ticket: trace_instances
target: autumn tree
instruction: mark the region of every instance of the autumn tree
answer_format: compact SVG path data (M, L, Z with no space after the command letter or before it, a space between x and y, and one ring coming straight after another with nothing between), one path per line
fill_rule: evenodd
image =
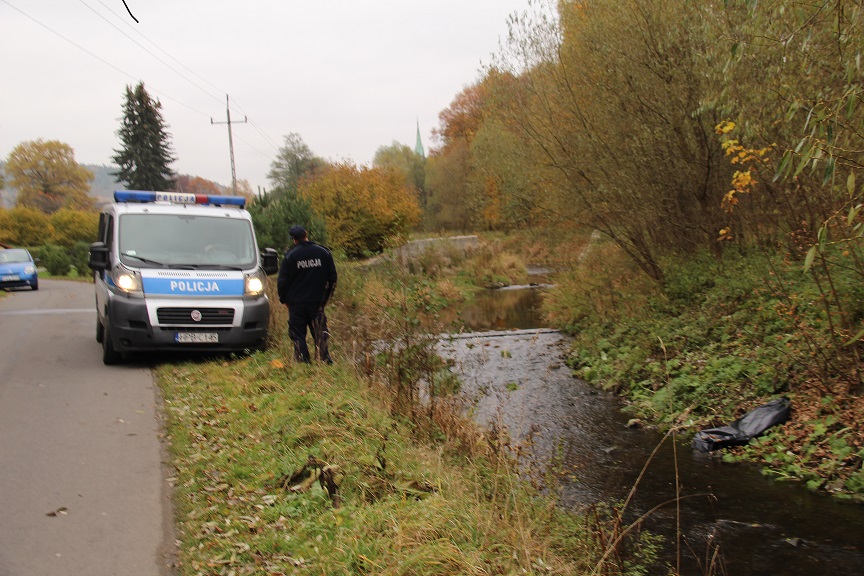
M392 167L404 175L407 183L415 188L421 208L425 206L427 201L425 189L425 158L417 153L407 145L394 141L388 146L382 146L377 149L373 158L373 168Z
M426 181L428 196L426 208L427 227L444 228L465 230L482 227L482 199L468 184L473 168L473 161L470 150L475 135L483 124L484 89L479 82L466 88L458 94L448 108L439 113L439 126L433 130L433 137L438 144L431 149L427 162Z
M805 250L818 243L817 252L833 247L841 252L860 249L859 207L864 201L864 193L858 184L862 179L864 135L856 128L864 119L864 109L859 105L864 91L853 79L859 74L864 48L864 18L857 2L842 1L830 4L801 5L793 11L777 1L756 5L734 1L726 3L724 23L711 55L726 65L711 70L718 88L710 101L729 120L717 126L730 163L734 163L739 180L756 183L730 197L732 212L746 214L749 225L732 229L736 235L755 236L761 242L779 234L793 241L786 244L793 254L800 251L799 238L810 236ZM763 160L752 162L753 154L764 150ZM730 178L730 192L736 188ZM864 253L855 257L860 263Z
M433 132L437 144L431 151L426 170L429 201L425 207L428 226L432 228L475 229L514 229L534 224L547 217L549 213L542 160L532 147L525 145L525 138L507 118L515 105L508 98L510 92L501 88L518 82L517 77L493 69L488 71L478 82L466 88L456 96L450 106L439 114L439 125Z
M284 137L284 144L279 150L276 157L271 163L268 179L275 193L279 190L296 191L302 178L313 176L322 169L327 166L327 162L315 155L299 134L290 133Z
M469 146L465 141L456 141L441 149L433 148L427 160L426 175L426 185L429 195L424 215L426 229L471 230L480 222L477 216L477 203L468 195L468 182L470 177L471 161Z
M300 195L309 201L314 212L323 219L333 246L343 249L349 256L358 257L368 253L381 252L390 242L406 237L411 228L419 222L420 210L414 189L407 184L402 173L390 167L376 168L358 167L349 163L340 163L330 167L315 177L304 179L300 186Z
M552 187L549 183L549 175L535 149L525 145L524 140L495 113L484 121L471 144L472 170L468 180L469 196L480 199L482 221L484 228L512 230L544 223L557 222L559 215L547 193Z
M178 192L182 192L196 194L211 194L220 195L225 193L223 188L219 186L216 182L200 177L183 174L184 175L178 175L174 182L174 187Z
M711 6L680 0L642 2L635 0L600 0L588 3L558 2L558 15L538 14L513 18L510 39L495 67L519 78L519 82L503 86L511 106L502 108L504 121L534 147L549 175L555 210L572 223L595 229L616 243L650 278L663 282L661 255L668 250L684 252L716 247L717 231L725 217L719 205L732 172L714 133L718 112L702 105L709 88L705 72L706 36L693 31L706 29L705 19L712 19Z
M161 103L151 98L142 82L133 88L127 85L120 128L117 133L121 146L119 150L115 149L113 160L120 169L114 174L118 181L131 189L160 191L172 189L174 174L170 166L175 160L171 149L170 138L161 110Z
M7 159L6 169L9 179L8 184L17 189L17 205L34 208L50 214L64 207L78 209L92 209L95 200L88 195L94 176L92 172L75 161L73 149L67 144L54 140L46 141L40 140L23 142L14 148Z

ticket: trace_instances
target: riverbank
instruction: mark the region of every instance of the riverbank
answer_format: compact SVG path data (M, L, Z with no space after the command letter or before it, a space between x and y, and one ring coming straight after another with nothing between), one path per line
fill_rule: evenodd
M818 288L802 270L802 263L771 260L755 252L746 256L727 254L721 261L707 255L668 266L670 272L662 289L648 280L611 246L600 243L587 252L583 262L556 277L557 290L551 292L545 304L549 319L573 335L574 343L568 361L578 376L627 399L631 416L662 427L676 427L691 434L702 428L730 423L752 408L781 395L792 399L792 416L786 424L773 429L746 447L727 450L721 454L725 460L759 462L773 477L802 481L813 490L826 490L841 498L864 500L864 398L860 380L862 367L840 362L836 354L853 335L832 326L823 311Z

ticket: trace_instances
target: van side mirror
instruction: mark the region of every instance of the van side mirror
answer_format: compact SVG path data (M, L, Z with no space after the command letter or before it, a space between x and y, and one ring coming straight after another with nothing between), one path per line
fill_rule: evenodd
M278 254L276 250L272 248L265 248L261 254L261 265L266 275L271 275L278 272Z
M109 247L102 242L96 242L91 244L90 248L88 266L95 271L101 271L110 269L109 251Z

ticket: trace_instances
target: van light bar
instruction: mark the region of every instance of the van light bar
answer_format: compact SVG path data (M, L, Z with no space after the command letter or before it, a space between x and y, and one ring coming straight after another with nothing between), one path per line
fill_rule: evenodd
M246 199L241 196L228 196L186 193L172 192L161 192L128 190L126 191L114 191L114 198L115 202L151 203L160 202L164 202L176 204L216 205L221 206L228 205L232 206L245 207Z

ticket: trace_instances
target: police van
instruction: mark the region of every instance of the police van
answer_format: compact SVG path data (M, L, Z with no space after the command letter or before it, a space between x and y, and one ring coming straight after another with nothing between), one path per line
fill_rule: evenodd
M278 271L277 251L269 248L259 252L251 218L243 197L143 191L119 191L114 193L114 203L107 205L100 214L98 242L91 244L89 266L94 272L97 317L96 340L103 346L103 362L110 365L121 362L129 352L180 350L200 352L234 352L264 348L269 324L269 300L265 293L266 276Z

